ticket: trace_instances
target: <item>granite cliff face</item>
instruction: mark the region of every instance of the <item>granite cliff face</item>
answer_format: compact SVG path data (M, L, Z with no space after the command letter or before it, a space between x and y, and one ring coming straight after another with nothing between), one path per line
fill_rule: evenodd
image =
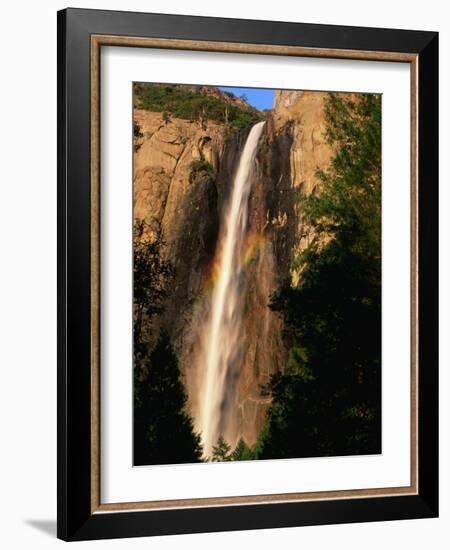
M192 301L197 297L214 254L218 230L221 204L229 178L234 169L235 159L244 137L237 132L229 131L225 125L209 122L206 129L198 123L180 119L173 119L166 123L161 114L142 110L135 110L135 121L139 126L142 137L135 141L134 170L134 218L144 221L153 235L164 243L163 254L172 264L176 272L163 320L179 349L185 327L184 317L189 314ZM194 179L190 178L192 161L204 159L214 167L215 177L200 172Z
M164 120L163 114L135 108L135 122L141 130L135 140L134 171L134 218L146 221L151 232L165 243L164 254L175 267L176 273L164 313L159 322L169 331L178 354L190 399L189 406L194 419L197 411L196 390L199 384L196 363L197 329L211 282L213 262L221 218L228 198L239 156L248 133L214 121L196 122L180 119ZM236 401L231 408L236 411L236 430L232 446L241 436L249 446L255 444L270 399L263 390L271 374L282 369L286 361L286 350L282 338L282 320L267 307L272 293L286 280L297 281L299 274L291 271L291 261L294 254L306 246L311 236L298 211L298 202L302 196L321 191L315 170L328 167L332 152L325 139L324 93L277 91L273 111L266 123L257 154L256 171L249 203L249 234L245 283L247 290L245 324L246 344L236 377ZM213 172L201 171L193 174L191 164L194 160L207 161L213 168Z
M290 179L292 187L296 189L301 201L301 195L319 194L320 190L320 181L316 174L318 169L325 169L329 166L333 152L325 137L326 124L325 120L324 101L327 93L277 90L275 94L273 123L276 132L281 132L287 127L291 127L292 144L288 152L284 152L289 154ZM291 253L295 254L306 248L313 236L312 230L303 222L296 206L295 211L296 236ZM296 284L299 279L299 273L291 271L292 281Z

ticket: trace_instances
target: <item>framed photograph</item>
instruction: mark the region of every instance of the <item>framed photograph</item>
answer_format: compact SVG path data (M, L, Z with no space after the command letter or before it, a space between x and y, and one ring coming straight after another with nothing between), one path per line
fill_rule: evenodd
M74 9L58 12L58 317L58 537L77 540L433 517L438 515L438 376L437 367L438 33L429 32Z

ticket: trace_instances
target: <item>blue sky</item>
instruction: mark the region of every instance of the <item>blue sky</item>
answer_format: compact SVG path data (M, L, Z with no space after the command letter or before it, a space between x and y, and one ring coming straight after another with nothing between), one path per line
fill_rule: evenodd
M220 90L234 93L236 96L240 96L244 94L247 98L249 104L261 110L264 109L271 109L273 106L274 95L275 91L271 89L243 88L233 87L219 87Z

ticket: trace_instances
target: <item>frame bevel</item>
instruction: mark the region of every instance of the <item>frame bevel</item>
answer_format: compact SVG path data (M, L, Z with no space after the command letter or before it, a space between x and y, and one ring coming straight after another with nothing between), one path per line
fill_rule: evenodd
M430 109L430 99L437 99L437 33L352 28L312 25L69 9L58 13L58 99L59 119L58 136L59 224L58 228L59 304L58 437L58 536L66 540L286 526L435 516L437 512L437 360L436 333L429 329L437 324L437 287L422 289L423 280L436 282L433 267L436 263L437 174L432 165L437 156L437 147L431 148L429 139L416 139L437 136L437 104ZM411 64L411 164L412 182L411 205L412 239L411 243L412 331L411 439L414 449L411 458L411 486L386 490L380 489L191 500L136 503L100 504L99 394L100 390L99 367L100 250L99 227L100 206L99 95L100 74L99 53L102 45L183 49L407 62Z

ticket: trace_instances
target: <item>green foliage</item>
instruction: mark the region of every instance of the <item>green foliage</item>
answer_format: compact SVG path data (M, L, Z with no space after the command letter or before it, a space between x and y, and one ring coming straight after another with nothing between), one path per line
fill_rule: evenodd
M245 128L250 127L264 118L260 112L249 105L246 107L227 101L223 98L210 95L175 85L157 85L145 83L134 83L134 105L145 110L167 113L176 118L191 120L211 120L226 123L235 128ZM224 94L229 98L234 94Z
M215 446L213 447L211 460L216 462L253 460L257 458L255 450L247 445L244 440L240 438L234 450L232 451L230 446L222 435L220 435Z
M254 450L248 446L242 438L240 438L234 450L231 454L231 460L234 461L255 460L256 456Z
M297 376L302 380L306 382L314 380L314 376L312 372L311 368L308 367L308 358L307 353L304 347L296 345L293 345L290 350L286 369L287 373Z
M328 123L326 140L337 148L329 172L319 171L318 174L322 182L322 190L319 195L306 198L301 206L306 221L314 227L317 233L334 237L337 242L359 256L367 257L372 256L380 260L381 246L381 96L365 94L353 101L343 98L337 94L331 94L326 102L325 112ZM319 239L316 239L308 250L310 256L318 253Z
M271 307L284 316L287 340L292 344L285 373L273 375L270 384L272 400L257 446L258 458L322 456L373 453L381 452L381 97L374 95L361 95L352 101L341 95L331 94L326 103L327 137L335 152L330 170L318 173L322 183L321 194L302 199L299 205L304 219L315 231L315 237L304 253L295 259L293 266L301 270L301 283L296 287L286 286L272 300Z
M134 415L134 465L140 465L197 462L201 461L202 449L200 442L200 436L194 432L192 419L185 410L187 398L180 376L177 359L170 343L169 336L165 331L161 331L158 341L153 351L147 356L146 363L147 376L137 387L138 398L135 402Z
M216 176L214 168L211 163L204 159L197 159L190 162L189 182L193 183L199 174L204 175L208 177L213 180Z
M152 239L145 234L146 226L143 221L139 221L134 224L133 241L133 302L134 324L134 350L137 357L141 357L144 340L143 328L150 324L155 315L160 314L163 310L163 304L168 292L168 286L174 275L173 266L162 258L161 249L164 245L161 241Z
M229 461L231 460L231 447L226 441L222 435L220 435L217 442L215 446L213 446L212 453L212 461L218 462Z

